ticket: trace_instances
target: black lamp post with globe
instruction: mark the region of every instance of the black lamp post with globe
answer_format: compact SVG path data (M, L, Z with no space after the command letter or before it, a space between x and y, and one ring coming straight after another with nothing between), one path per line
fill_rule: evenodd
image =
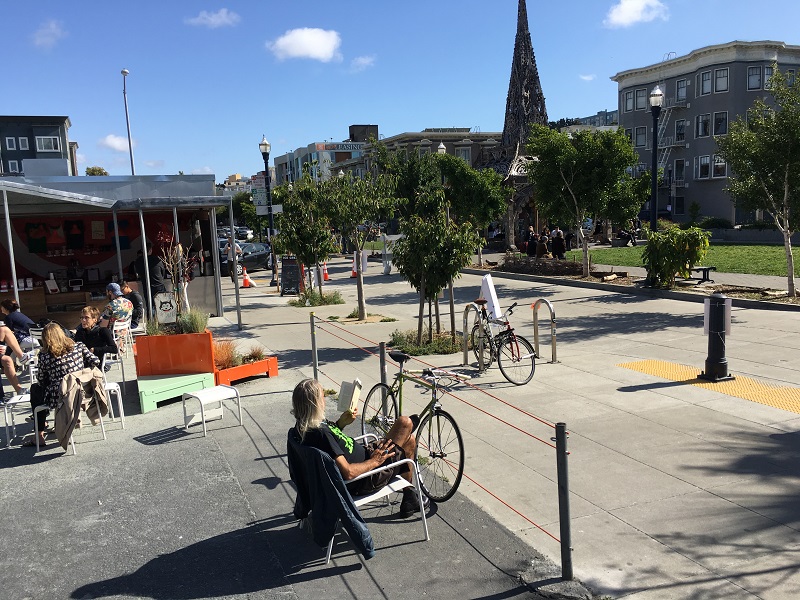
M652 141L651 185L651 217L650 228L651 232L657 232L658 228L657 217L658 183L658 121L663 102L663 93L657 84L650 94L649 98L653 120Z
M259 144L259 148L263 158L265 167L265 183L268 213L268 241L270 245L270 249L272 262L272 279L269 286L277 286L277 265L276 256L273 243L271 237L274 230L274 219L271 194L269 168L269 158L271 145L263 134L262 140Z

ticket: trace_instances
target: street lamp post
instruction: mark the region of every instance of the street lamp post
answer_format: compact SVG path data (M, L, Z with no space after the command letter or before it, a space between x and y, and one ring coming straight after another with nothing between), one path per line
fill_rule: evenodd
M262 140L259 144L259 148L263 158L265 167L265 182L268 212L268 241L270 245L272 262L272 280L269 285L272 286L277 286L277 264L274 246L271 238L274 227L274 220L271 193L270 185L269 166L269 157L271 146L264 135L262 135Z
M651 219L650 228L651 232L657 232L658 228L657 218L658 180L658 120L661 110L663 102L663 93L658 85L656 85L649 97L653 122L652 145L651 182Z
M123 76L123 94L127 129L127 133L129 150L131 170L132 176L135 175L134 160L132 148L132 142L128 108L126 88L126 78L129 73L128 69L122 69L121 72Z
M454 295L453 288L453 281L451 277L448 284L449 302L451 329L451 337L454 343L456 338L455 323ZM441 155L446 154L446 147L441 140L437 148L437 154ZM447 223L450 224L450 208L448 203L446 210ZM443 189L444 188L445 180L444 174L441 175Z

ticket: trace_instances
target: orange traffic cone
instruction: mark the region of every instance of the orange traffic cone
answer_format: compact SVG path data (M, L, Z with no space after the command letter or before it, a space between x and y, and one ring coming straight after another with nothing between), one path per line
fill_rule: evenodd
M241 287L244 288L257 287L253 280L250 277L246 270L247 269L243 267L243 283Z
M330 279L329 274L327 268L327 262L323 262L323 281L329 281Z
M351 274L350 278L355 278L358 276L357 271L356 260L357 254L358 253L354 252L354 256L352 266Z

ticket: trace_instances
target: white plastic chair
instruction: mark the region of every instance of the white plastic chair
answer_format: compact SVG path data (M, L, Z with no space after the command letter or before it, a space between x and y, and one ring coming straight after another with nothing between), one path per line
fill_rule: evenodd
M108 382L107 377L106 365L112 366L118 363L122 371L123 378L123 382L125 381L124 374L124 366L122 361L118 354L104 353L101 365L101 370L103 374L104 387L107 392L109 412L111 419L115 419L114 408L111 396L114 395L117 402L118 413L121 421L122 429L125 429L125 419L123 401L121 387L118 382Z
M115 320L112 326L112 330L115 342L118 346L119 354L125 355L132 349L133 341L133 336L131 332L130 318L123 320Z

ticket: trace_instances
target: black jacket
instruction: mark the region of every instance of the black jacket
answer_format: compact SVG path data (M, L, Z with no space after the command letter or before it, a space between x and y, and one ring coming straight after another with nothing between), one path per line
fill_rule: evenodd
M102 327L96 325L88 330L82 327L78 327L74 340L84 343L101 361L105 353L118 353L118 348L114 340L112 331L108 328Z

